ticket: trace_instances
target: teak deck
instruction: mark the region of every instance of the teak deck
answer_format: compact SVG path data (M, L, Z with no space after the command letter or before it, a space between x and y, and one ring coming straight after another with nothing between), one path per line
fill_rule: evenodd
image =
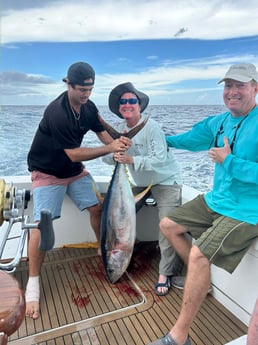
M101 258L97 254L95 249L76 249L72 248L56 249L49 252L44 263L41 275L41 317L35 321L29 318L25 318L18 330L9 339L8 345L34 345L128 345L145 345L166 333L175 321L179 313L182 297L182 291L173 288L166 297L159 297L154 294L153 288L158 276L159 252L158 254L156 243L150 243L141 245L139 250L135 253L127 272L116 284L111 285L106 279ZM222 345L246 333L248 328L211 296L208 295L191 329L190 335L193 345ZM27 262L22 262L16 269L15 276L24 289L28 276Z

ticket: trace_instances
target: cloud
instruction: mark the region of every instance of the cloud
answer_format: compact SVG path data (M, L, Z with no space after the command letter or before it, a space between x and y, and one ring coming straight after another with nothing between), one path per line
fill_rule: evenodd
M13 101L16 105L18 99L18 104L26 104L29 100L33 100L29 103L38 104L44 104L46 100L50 100L56 92L57 87L61 91L61 85L57 86L55 81L50 78L46 76L29 74L13 71L5 71L0 73L1 97L1 104L13 104Z
M251 63L257 61L258 56L244 54L246 55L224 56L217 56L210 58L204 58L197 61L193 59L173 61L167 61L162 65L154 67L147 67L140 72L128 71L128 73L107 73L97 74L96 82L91 99L98 105L106 105L109 92L114 86L122 82L131 81L150 96L152 104L200 104L223 104L221 93L222 85L217 84L218 79L223 76L229 66L240 61ZM67 88L61 80L57 82L47 76L22 73L11 71L0 72L1 98L1 104L25 104L46 105Z
M9 0L3 2L1 16L1 39L3 55L0 78L0 104L46 104L67 88L61 80L69 63L85 55L94 63L97 76L92 98L98 104L107 104L108 93L115 85L124 81L130 81L149 94L154 104L195 104L199 102L210 104L222 103L221 87L216 84L219 77L224 75L227 68L234 63L245 62L257 64L257 22L258 4L257 0L251 0L246 3L241 0L141 0L122 1L108 0L83 0L74 4L69 0ZM142 48L142 42L149 42L143 46L147 49ZM212 43L206 46L204 42ZM170 42L168 45L161 42Z
M172 38L211 39L222 39L257 35L257 22L258 4L257 0L250 0L246 2L239 0L212 0L208 1L204 0L150 0L140 1L136 0L126 1L119 1L119 6L117 0L82 0L78 3L72 4L70 0L34 1L10 1L3 4L2 19L2 43L29 42L60 42L107 41L139 39L168 39Z
M150 60L157 60L158 58L158 56L156 55L150 55L152 56L147 56L147 59Z
M249 54L235 54L233 55L220 55L195 59L190 59L166 60L155 66L148 66L137 71L128 69L128 72L97 73L95 86L91 98L99 105L105 105L110 91L114 86L122 82L131 81L141 90L150 95L152 104L200 104L222 104L222 100L221 93L222 85L217 85L218 79L223 76L229 66L240 61L257 64L258 56ZM0 75L0 104L15 104L46 105L66 89L66 85L59 79L55 80L45 75L28 73L24 73L13 71L3 71ZM146 59L151 58L148 55ZM154 55L154 62L156 58Z
M178 37L183 35L184 33L188 31L188 28L182 28L178 30L178 31L174 36L174 37Z
M36 84L49 84L54 83L54 81L47 77L39 75L26 74L24 73L13 71L5 71L2 73L0 73L0 84L3 85L3 84L20 83L31 85Z

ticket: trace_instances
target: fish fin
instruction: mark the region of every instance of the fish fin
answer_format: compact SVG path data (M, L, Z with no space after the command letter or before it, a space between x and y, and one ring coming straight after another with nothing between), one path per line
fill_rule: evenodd
M149 118L150 117L146 117L143 122L142 122L138 125L132 129L128 132L124 133L120 133L117 131L111 126L106 122L105 122L103 118L99 115L99 119L101 123L113 139L117 139L122 136L123 136L127 137L131 139L144 127L147 122Z
M93 192L94 191L100 203L102 204L104 200L104 198L98 190L96 185L94 180L92 183Z
M153 182L151 182L145 189L136 195L134 197L136 205L150 190L153 185Z
M118 139L122 134L117 131L111 126L106 122L105 122L103 118L99 115L98 117L101 123L106 130L113 139Z
M131 139L144 127L147 122L149 118L150 117L146 117L143 122L142 122L138 125L129 131L129 132L122 134L121 135L125 136Z

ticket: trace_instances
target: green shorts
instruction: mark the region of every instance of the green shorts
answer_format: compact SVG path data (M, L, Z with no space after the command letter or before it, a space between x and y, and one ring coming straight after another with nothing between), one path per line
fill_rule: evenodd
M191 233L192 237L195 239L194 243L208 260L212 263L224 269L230 273L233 272L249 248L254 239L258 237L258 225L253 225L224 216L212 211L205 202L203 195L199 195L194 199L175 209L171 212L168 218L181 225L187 228L187 231Z

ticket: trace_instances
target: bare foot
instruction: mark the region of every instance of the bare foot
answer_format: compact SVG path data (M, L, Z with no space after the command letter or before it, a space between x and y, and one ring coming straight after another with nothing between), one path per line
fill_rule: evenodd
M32 302L27 302L26 305L26 312L25 314L26 316L31 318L35 320L39 318L39 302L37 301L30 301Z

